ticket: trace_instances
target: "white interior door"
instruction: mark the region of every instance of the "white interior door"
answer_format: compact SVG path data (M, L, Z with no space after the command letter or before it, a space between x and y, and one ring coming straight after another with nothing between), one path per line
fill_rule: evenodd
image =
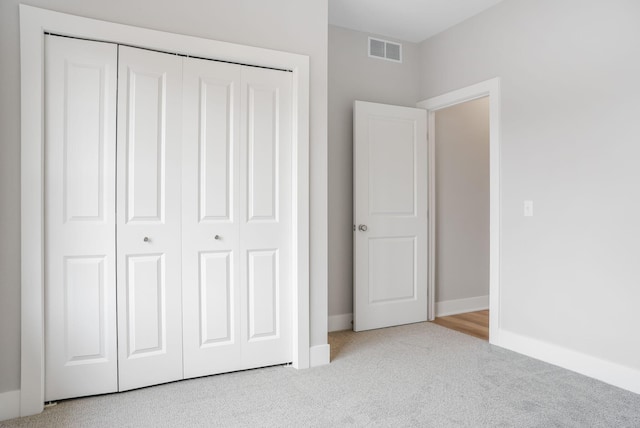
M291 148L292 114L292 73L252 67L242 67L240 149L240 197L239 210L240 232L240 259L242 364L244 368L258 367L292 361L292 316L291 312L292 282L291 250L292 246L292 152Z
M118 284L119 390L124 390L171 381L183 378L182 359L181 256L181 188L182 58L178 56L121 46L119 50L118 103L118 175L117 194L118 212L117 231L118 261L117 274Z
M423 321L427 321L427 232L427 149L426 110L355 101L354 109L354 330L359 331Z
M183 321L184 377L194 377L241 369L239 238L238 206L239 202L239 156L240 90L241 66L199 59L184 58L183 107L183 195L182 199Z
M45 79L45 284L45 401L117 391L117 362L115 254L115 185L117 45L101 43L45 35L46 48Z

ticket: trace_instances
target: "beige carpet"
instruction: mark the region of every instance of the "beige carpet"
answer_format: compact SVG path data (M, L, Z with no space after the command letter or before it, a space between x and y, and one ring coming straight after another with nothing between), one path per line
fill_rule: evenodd
M274 367L184 381L117 394L64 401L36 416L0 422L1 427L222 427L247 426L333 427L337 426L442 427L640 427L640 396L565 370L492 346L486 342L430 323L411 325L360 333L342 332L330 334L333 363L326 366L300 371L287 367Z

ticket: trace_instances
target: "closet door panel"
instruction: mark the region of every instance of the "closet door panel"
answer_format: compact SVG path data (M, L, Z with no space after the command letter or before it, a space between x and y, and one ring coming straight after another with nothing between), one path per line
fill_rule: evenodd
M248 94L247 113L248 123L247 127L248 185L248 221L277 221L279 160L278 155L280 140L278 125L281 92L277 87L254 85L247 85Z
M64 286L63 290L64 298L64 307L66 350L69 363L92 360L104 360L106 348L105 337L105 273L105 257L90 257L76 256L64 258Z
M117 227L118 269L119 387L121 391L175 380L183 378L182 357L181 242L181 188L182 57L121 46L119 50L118 135L118 219Z
M291 176L291 97L292 73L248 67L242 69L241 160L241 194L246 196L241 198L240 215L241 297L242 303L241 330L243 345L242 364L246 368L291 362L291 289L292 285L291 246L292 235L291 224L292 215Z
M165 285L166 281L165 277L164 254L132 256L127 257L127 268L128 311L127 315L128 323L128 358L150 354L166 352L166 325L165 300L166 290Z
M247 294L248 300L248 339L251 340L277 337L279 330L279 293L280 279L278 273L278 255L277 250L252 250L247 252L248 260Z
M236 103L234 99L238 90L237 83L232 80L226 80L199 78L197 106L199 122L197 126L198 138L198 184L199 220L205 222L233 221L235 196L235 180L233 174L236 169L233 164L235 158L234 154L235 150L234 141L237 136L234 122L237 118L234 109ZM209 63L215 66L221 65L216 63ZM230 67L234 72L235 67Z
M184 365L185 377L193 377L241 369L239 330L240 316L238 249L238 161L240 82L240 66L186 57L184 61L183 102L183 193L182 214Z
M115 181L117 45L51 36L45 36L45 270L45 401L56 400L79 396L113 392L117 390L116 296L115 267Z
M127 75L129 88L125 95L128 109L127 151L126 155L127 169L127 186L126 217L128 223L137 222L162 222L165 208L165 173L166 115L167 103L166 83L166 73L158 72L153 73L129 67Z
M232 251L200 252L200 276L199 280L200 304L198 308L200 312L199 318L200 328L199 346L206 347L213 345L228 344L233 343L235 332L234 307L236 299L234 299L234 276L232 270Z

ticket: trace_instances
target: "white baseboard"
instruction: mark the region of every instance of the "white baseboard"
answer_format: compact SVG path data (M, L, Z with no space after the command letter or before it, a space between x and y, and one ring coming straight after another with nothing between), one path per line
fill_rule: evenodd
M348 330L353 330L353 313L346 313L348 314L334 315L328 317L328 331L330 332Z
M462 299L461 299L436 302L436 317L440 317L444 316L453 315L470 312L489 309L489 295L475 297Z
M11 391L0 393L0 421L16 418L20 416L20 389Z
M596 379L623 389L640 394L640 370L628 367L556 345L519 335L508 331L500 330L498 340L494 343L499 346L543 361Z
M319 345L310 347L310 367L314 367L329 364L330 362L330 347L329 343L324 345Z

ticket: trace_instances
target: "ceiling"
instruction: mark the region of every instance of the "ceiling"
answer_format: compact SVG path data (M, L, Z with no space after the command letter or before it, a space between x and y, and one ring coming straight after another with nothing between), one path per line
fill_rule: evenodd
M483 11L503 0L329 0L329 24L332 25L389 37L411 42L420 42Z

